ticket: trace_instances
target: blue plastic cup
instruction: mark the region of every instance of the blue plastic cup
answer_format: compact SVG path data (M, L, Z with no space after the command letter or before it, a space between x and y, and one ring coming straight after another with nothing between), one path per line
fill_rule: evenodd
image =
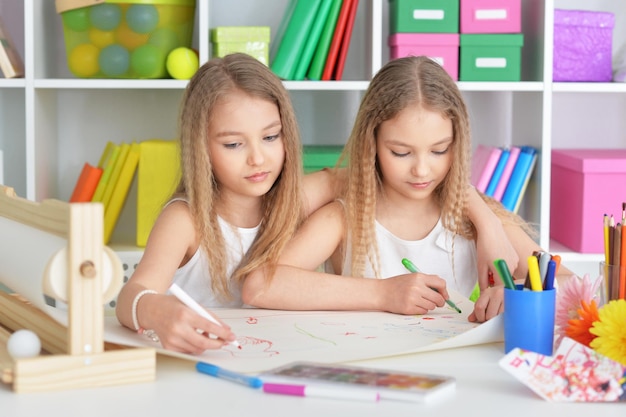
M518 290L504 289L504 334L505 354L515 348L519 348L551 356L553 352L555 325L555 313L556 291L552 290L539 291L521 290L522 286L518 286Z

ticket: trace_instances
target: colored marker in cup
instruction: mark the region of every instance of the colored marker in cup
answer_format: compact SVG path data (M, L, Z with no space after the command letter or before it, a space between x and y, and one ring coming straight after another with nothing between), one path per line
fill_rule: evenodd
M420 272L418 268L409 260L403 257L402 262L402 263L408 271L412 273L416 273ZM448 305L459 313L463 313L460 309L452 300L448 299L444 301L448 304ZM432 290L436 291L435 289Z

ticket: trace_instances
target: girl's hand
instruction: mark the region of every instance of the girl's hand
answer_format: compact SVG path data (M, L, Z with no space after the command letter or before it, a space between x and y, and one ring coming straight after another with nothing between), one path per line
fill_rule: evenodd
M411 315L416 314L424 314L437 307L442 307L449 296L446 289L446 281L437 276L418 273L412 273L384 279L379 281L382 287L382 303L381 310L399 314Z
M479 298L475 303L473 312L468 317L469 322L484 322L494 317L503 312L504 285L498 285L493 287L489 287L482 290Z
M219 349L234 340L235 336L228 325L222 322L222 326L215 324L199 315L173 296L167 295L144 296L142 308L145 309L139 317L140 323L144 323L157 334L162 345L166 349L178 352L194 354L200 354L209 349Z

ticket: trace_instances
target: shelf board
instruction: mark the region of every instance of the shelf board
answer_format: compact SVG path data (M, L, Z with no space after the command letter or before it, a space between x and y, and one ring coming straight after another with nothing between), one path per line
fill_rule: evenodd
M183 89L188 85L188 80L160 79L68 79L35 79L34 84L35 88L46 89L179 89Z
M289 90L312 91L316 90L321 91L327 91L331 90L340 91L365 91L369 85L369 81L283 81L284 86Z
M560 255L563 263L572 262L598 262L598 263L604 260L604 254L600 253L582 253L574 251L571 249L556 241L551 239L549 249L550 253Z
M16 78L8 79L0 78L0 88L24 88L25 86L25 80L22 78Z
M461 91L500 91L504 92L513 91L534 91L539 92L543 91L544 86L544 82L534 81L510 82L478 82L458 81L458 86Z
M574 93L626 93L626 83L618 83L620 82L612 83L580 83L574 82L570 83L564 82L560 82L556 83L553 83L553 92Z

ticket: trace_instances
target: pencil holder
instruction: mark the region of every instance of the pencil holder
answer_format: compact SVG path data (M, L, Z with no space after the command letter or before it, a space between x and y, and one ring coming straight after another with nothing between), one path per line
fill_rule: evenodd
M522 286L517 286L518 290L504 289L504 334L505 354L515 348L519 348L547 355L552 355L555 329L555 308L556 294L555 290L536 291L524 290Z
M609 265L604 262L600 262L599 267L599 273L603 283L600 286L599 306L603 305L613 300L624 299L626 291L626 265Z

